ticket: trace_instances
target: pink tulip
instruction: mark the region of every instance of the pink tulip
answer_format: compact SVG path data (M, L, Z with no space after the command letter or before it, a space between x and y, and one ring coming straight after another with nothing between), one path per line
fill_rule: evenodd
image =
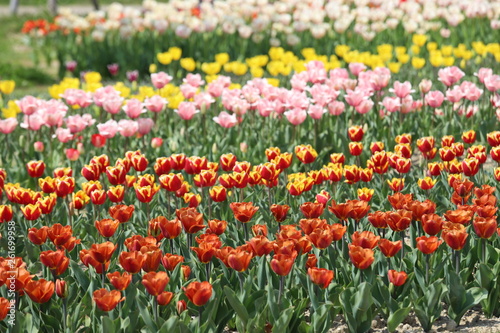
M491 92L495 92L499 90L500 90L500 75L492 75L488 76L484 79L484 83L487 90Z
M299 125L304 122L307 116L307 114L305 110L297 108L293 109L284 113L287 119L291 124L295 126Z
M18 122L16 118L8 118L6 119L0 120L0 132L4 134L8 134L14 131L18 124Z
M338 116L343 113L345 109L345 105L343 102L339 101L332 101L327 105L328 111L330 115Z
M478 77L479 81L484 84L484 82L485 78L490 76L493 75L493 70L490 68L480 68L478 71L478 73L473 74Z
M132 99L127 100L126 104L122 107L124 111L127 115L128 117L133 119L138 118L141 114L146 112L146 111L143 107L143 103L139 100L135 98L130 98Z
M40 141L36 141L34 144L34 149L35 151L40 153L43 152L45 147L44 148L44 143Z
M17 101L17 104L23 113L28 116L33 114L38 109L40 101L35 97L31 96L26 96L21 99L21 100Z
M401 99L404 98L415 91L411 89L412 87L410 82L406 81L403 83L397 81L394 83L394 87L393 89L389 89L389 91L394 93L397 97Z
M114 115L119 113L121 109L124 99L121 97L117 95L111 95L103 101L102 106L106 112L107 112Z
M354 107L355 107L361 104L361 102L369 98L367 95L365 90L357 89L353 90L347 90L347 94L345 95L345 99L348 104Z
M426 104L430 106L430 107L437 108L441 106L444 100L444 94L440 91L431 91L425 96L425 100Z
M56 137L60 142L65 143L66 143L73 139L74 135L71 133L70 129L65 129L60 127L56 129L54 137Z
M138 123L133 120L123 119L118 122L119 131L122 136L126 137L130 137L136 134L138 130Z
M183 83L188 84L192 86L197 88L205 84L205 81L203 81L200 74L196 74L188 73L186 77L183 79Z
M323 115L323 114L327 112L325 108L319 105L310 105L307 113L308 113L310 117L316 120L320 120Z
M391 113L399 111L401 107L401 101L399 98L395 97L385 97L381 103L380 103L387 111Z
M464 96L464 94L462 90L459 86L454 86L453 89L448 89L446 92L446 98L449 102L454 103L458 103Z
M154 137L156 138L152 138L151 143L152 148L156 148L154 149L161 147L163 143L163 139L158 137Z
M192 102L181 102L179 105L177 110L173 111L178 114L183 120L188 120L192 119L195 114L200 112Z
M274 109L274 103L266 99L262 99L256 102L256 108L259 113L259 115L263 117L267 117L271 115Z
M71 89L66 89L64 93L61 97L64 98L66 103L71 106L77 106L81 108L84 108L90 106L93 102L92 98L92 94L79 89L73 89L69 88Z
M194 98L194 102L197 108L199 109L203 109L205 110L209 108L211 104L215 102L215 100L209 93L204 92L197 94Z
M464 81L460 86L461 89L465 98L466 99L470 101L477 101L481 96L483 92L483 90L479 89L474 83L466 81Z
M167 85L172 79L172 77L166 73L164 72L159 72L157 73L151 74L151 80L154 86L158 89L160 89Z
M231 115L224 111L222 111L218 116L213 118L214 122L225 128L229 128L233 127L238 124L238 121L235 114Z
M71 161L75 161L79 159L80 153L77 149L71 148L65 150L66 157Z
M24 119L23 123L21 123L21 127L27 129L34 131L38 131L45 123L43 118L40 114L36 113L29 116L25 116Z
M138 128L138 133L141 135L145 135L149 133L152 129L154 125L154 121L150 118L139 118L138 120L137 118Z
M199 88L188 84L183 84L179 87L185 99L189 99L194 98L194 97L198 91Z
M349 64L349 69L354 76L358 76L362 71L366 70L366 66L364 64L360 63L355 63L355 62Z
M107 122L100 124L97 125L98 130L101 135L107 139L113 138L115 136L119 129L118 124L115 120L108 120Z
M98 106L98 107L102 107L104 102L108 99L118 97L120 96L120 93L112 86L105 86L107 87L103 87L99 88L95 91L93 96L94 104Z
M70 130L72 134L78 133L82 131L87 127L94 124L96 122L95 121L90 114L84 114L83 116L79 115L70 116L65 119L65 123L66 125Z
M155 95L151 97L146 99L144 103L145 106L149 111L157 113L161 112L168 103L168 101L164 98L158 95Z
M427 94L430 90L432 86L432 81L430 80L424 79L420 82L419 87L419 89L422 94Z
M355 107L356 111L361 114L365 114L369 112L372 108L374 106L374 102L370 99L365 99L367 100L363 100L360 104Z
M208 84L207 89L208 93L214 97L220 97L222 94L224 90L224 85L218 82L215 82L215 81Z
M460 80L465 74L465 73L455 66L451 66L453 67L448 67L440 69L438 72L438 80L440 81L448 87L452 86L454 84Z

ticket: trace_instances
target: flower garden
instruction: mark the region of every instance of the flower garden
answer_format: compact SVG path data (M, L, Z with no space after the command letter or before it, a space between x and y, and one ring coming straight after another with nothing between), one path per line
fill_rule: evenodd
M500 3L495 1L366 0L346 1L181 1L159 2L146 0L139 8L115 4L81 17L64 9L54 18L25 21L21 32L38 60L57 61L58 82L38 94L18 93L16 80L1 78L0 163L0 332L327 332L341 322L349 333L373 330L375 318L388 332L399 331L408 318L415 317L417 329L428 332L443 315L454 323L449 330L463 327L465 314L473 311L488 319L500 318L500 229L497 216L500 180Z

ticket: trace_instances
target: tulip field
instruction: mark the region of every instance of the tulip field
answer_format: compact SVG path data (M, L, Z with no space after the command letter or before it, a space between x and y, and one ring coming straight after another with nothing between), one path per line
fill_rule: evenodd
M0 77L0 332L255 332L292 333L389 331L401 333L410 322L414 332L436 331L439 320L449 322L445 330L458 330L472 323L465 316L471 314L498 323L500 315L500 227L498 220L500 181L500 2L491 0L359 0L145 1L140 8L113 4L84 16L62 9L56 17L25 21L21 33L37 61L57 62L57 82L36 93L20 92L17 81Z

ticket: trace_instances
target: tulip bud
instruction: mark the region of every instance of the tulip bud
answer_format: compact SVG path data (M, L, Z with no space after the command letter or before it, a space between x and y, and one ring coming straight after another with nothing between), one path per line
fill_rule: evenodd
M44 143L40 141L38 141L34 143L34 149L36 152L40 152L40 153L44 151Z
M77 149L71 148L70 149L66 149L65 152L66 156L70 161L74 161L78 160L80 153Z
M154 138L152 138L151 142L151 146L154 148L158 148L162 146L163 142L162 138L156 137Z
M96 148L100 148L106 145L106 138L100 134L93 134L91 137L91 141L92 145L96 147Z
M187 305L186 302L187 301L181 300L177 302L177 307L176 305L177 311L179 315L187 309Z
M66 298L68 295L68 288L65 280L58 279L57 278L55 287L57 296L60 298Z
M85 152L83 143L79 142L77 144L77 148L76 148L79 153L79 154L83 154Z
M240 145L240 150L242 153L246 153L248 149L248 145L244 142L241 142Z

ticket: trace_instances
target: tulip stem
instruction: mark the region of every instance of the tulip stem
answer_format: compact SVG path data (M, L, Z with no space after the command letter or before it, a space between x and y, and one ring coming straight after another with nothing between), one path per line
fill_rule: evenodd
M102 279L102 288L104 288L105 284L105 264L102 264L102 271L101 275Z
M198 327L201 332L202 320L203 309L201 306L199 309Z
M63 299L62 309L63 313L63 332L66 333L67 327L67 301L66 297L64 298Z
M429 254L425 254L425 271L426 275L424 276L426 277L425 279L427 285L429 282L429 264L430 256Z
M278 305L281 305L281 299L283 291L284 286L284 282L285 276L280 276L279 292L278 301Z
M155 296L153 296L153 311L155 319L155 322L158 323L158 304L157 297Z
M455 251L455 264L456 274L458 275L460 271L460 253L459 251Z
M237 274L239 279L240 289L240 290L243 295L244 285L244 279L243 274L242 272L238 272L238 274Z
M206 280L209 281L210 279L210 262L209 262L205 265L206 271Z
M245 223L243 223L244 231L245 240L248 240L248 231L247 224Z
M402 231L400 232L401 236L402 243L401 254L401 259L400 268L402 268L404 256L405 254L404 247L405 249L405 234L404 236L405 231Z
M171 209L170 204L171 200L170 196L170 192L167 191L167 199L166 203L167 209L167 218L170 219L170 207Z
M173 255L174 253L174 242L172 238L170 239L169 240L170 246L170 250Z
M486 263L486 244L487 240L485 239L481 239L482 251L482 259L483 263L487 264Z

